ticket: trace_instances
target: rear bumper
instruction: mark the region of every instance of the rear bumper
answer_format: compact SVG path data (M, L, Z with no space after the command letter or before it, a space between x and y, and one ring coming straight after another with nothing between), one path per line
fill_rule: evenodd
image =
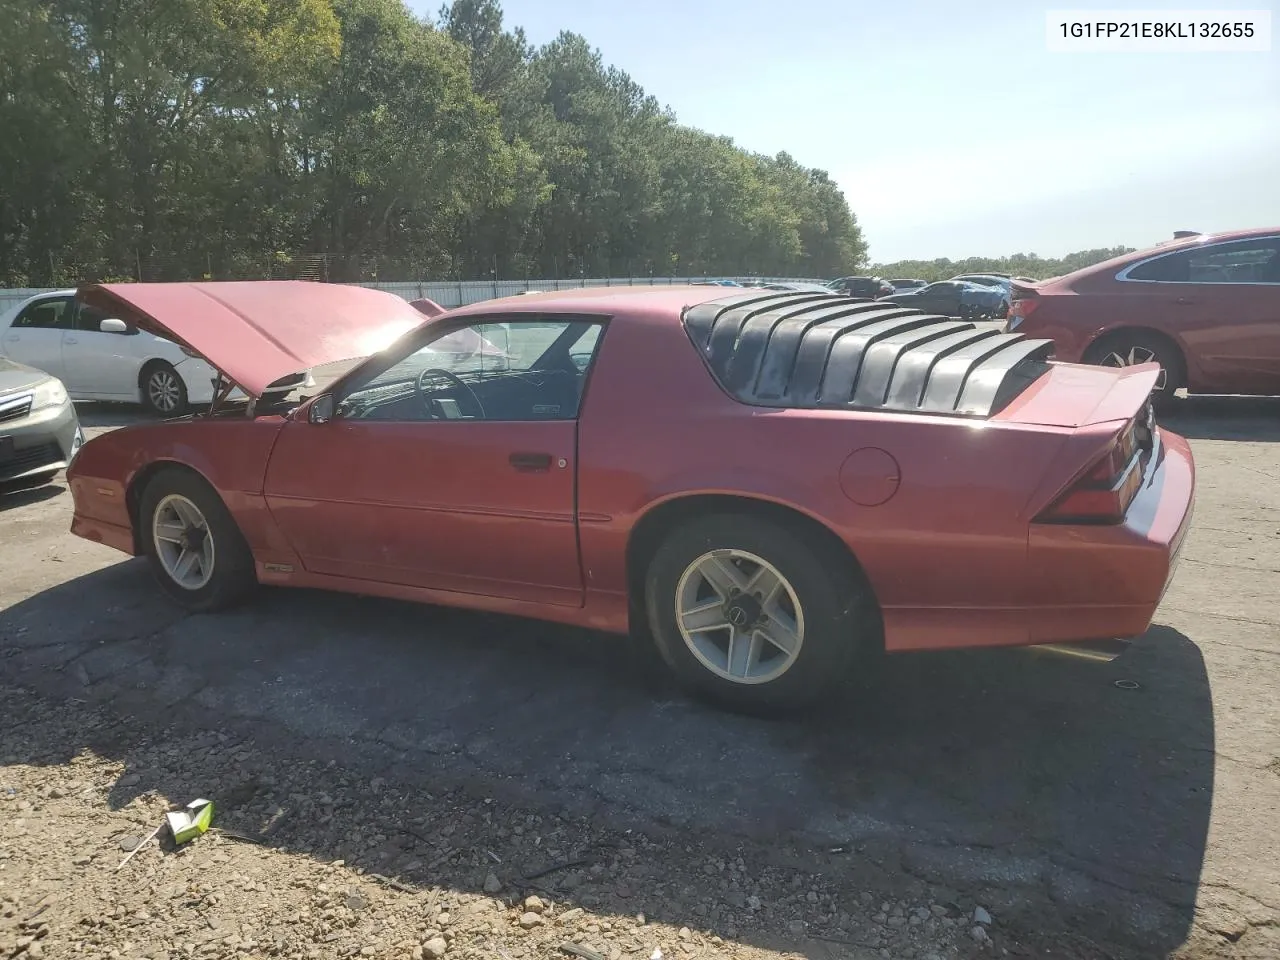
M1038 311L1028 318L1007 317L1004 332L1016 332L1029 337L1051 339L1054 343L1054 360L1066 363L1082 363L1085 349L1098 333L1096 329L1080 330L1074 325L1055 323L1048 320ZM1043 304L1039 309L1044 310Z
M1145 470L1143 487L1131 505L1125 523L1112 526L1032 524L1028 537L1028 582L1026 603L1016 606L958 608L888 608L882 611L886 651L897 651L1074 643L1136 638L1146 632L1174 576L1194 511L1195 467L1191 450L1184 438L1161 430L1159 448Z
M19 421L0 424L0 474L0 484L19 483L65 468L71 461L83 443L83 437L73 403L68 401L61 406L40 411Z
M1130 507L1124 523L1113 526L1066 526L1033 524L1029 537L1029 562L1038 575L1034 588L1044 604L1033 614L1029 643L1135 637L1146 631L1175 574L1194 512L1195 464L1189 444L1182 437L1160 429L1159 446L1145 472L1143 486Z

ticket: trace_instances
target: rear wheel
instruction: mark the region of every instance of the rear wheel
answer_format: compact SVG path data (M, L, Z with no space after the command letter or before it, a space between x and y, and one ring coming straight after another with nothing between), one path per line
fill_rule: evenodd
M1085 363L1107 366L1122 367L1152 362L1159 363L1162 369L1152 394L1153 401L1157 407L1166 408L1175 397L1176 391L1186 385L1185 361L1176 345L1157 334L1140 331L1122 331L1100 338L1087 349L1083 357Z
M871 646L878 634L878 621L869 589L855 576L848 558L809 536L778 523L749 515L712 515L674 529L657 550L648 568L645 593L648 621L660 654L684 686L696 695L730 709L759 714L788 712L810 705L846 675L856 653Z
M139 508L139 535L154 576L165 591L182 605L194 611L207 612L230 607L246 599L257 585L252 555L239 528L216 492L201 478L184 470L168 469L153 477L143 492Z

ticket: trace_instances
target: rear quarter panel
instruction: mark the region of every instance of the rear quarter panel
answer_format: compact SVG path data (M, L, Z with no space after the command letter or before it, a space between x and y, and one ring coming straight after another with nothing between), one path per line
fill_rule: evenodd
M1068 437L1061 431L945 417L763 409L738 404L719 389L679 323L643 324L614 323L604 339L584 404L579 436L581 543L587 589L617 594L626 591L625 547L635 523L649 510L674 497L705 493L735 494L787 505L824 523L847 543L867 573L882 607L970 607L1019 605L1027 598L1027 522L1041 480ZM901 479L891 498L877 506L858 505L842 490L841 469L852 452L871 447L887 452L896 461Z
M1125 266L1108 266L1104 272L1094 268L1039 285L1040 305L1016 331L1032 336L1053 339L1057 359L1074 363L1081 362L1090 345L1106 334L1125 329L1150 329L1168 337L1176 343L1186 363L1189 385L1192 390L1203 390L1212 385L1213 371L1204 369L1200 344L1204 330L1195 313L1173 302L1187 291L1174 289L1182 285L1126 283L1115 280L1115 274Z
M278 416L250 419L176 421L123 428L98 436L84 445L67 473L77 518L124 527L131 526L127 495L131 487L151 469L166 464L184 465L201 475L222 497L255 552L277 548L279 536L266 509L262 491L268 458L284 420Z

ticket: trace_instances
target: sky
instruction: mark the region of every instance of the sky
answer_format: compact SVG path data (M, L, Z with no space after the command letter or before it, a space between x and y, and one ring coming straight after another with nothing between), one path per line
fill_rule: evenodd
M1276 0L1178 3L1161 10L1272 10L1273 34L1269 53L1050 53L1044 36L1047 9L1115 9L1124 5L1087 2L1038 5L1021 0L919 0L857 5L831 0L663 0L612 4L602 0L504 0L507 27L522 26L533 44L550 42L562 29L578 33L676 114L679 122L732 138L745 149L772 155L785 150L802 164L825 170L840 184L869 242L873 262L1033 253L1050 258L1081 249L1119 245L1146 247L1184 229L1207 231L1280 224L1280 25ZM420 15L435 15L440 4L413 3Z

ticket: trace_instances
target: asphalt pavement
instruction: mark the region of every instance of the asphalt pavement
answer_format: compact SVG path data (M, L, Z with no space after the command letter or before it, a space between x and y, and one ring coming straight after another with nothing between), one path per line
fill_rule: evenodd
M1280 957L1280 511L1280 402L1209 398L1187 401L1167 425L1191 437L1199 468L1198 510L1181 567L1150 632L1114 664L1096 664L1016 649L899 656L847 688L822 714L786 724L747 720L688 703L619 638L512 619L379 600L287 590L266 591L244 611L188 616L162 597L143 563L69 535L71 503L63 484L0 498L0 675L50 698L72 698L140 719L160 737L175 725L246 732L285 755L350 763L426 786L463 786L540 809L582 812L624 828L663 831L726 845L757 843L822 855L826 870L883 890L941 884L1028 928L1063 928L1155 957L1189 943L1190 955ZM81 413L90 435L141 419L127 408L86 406Z

